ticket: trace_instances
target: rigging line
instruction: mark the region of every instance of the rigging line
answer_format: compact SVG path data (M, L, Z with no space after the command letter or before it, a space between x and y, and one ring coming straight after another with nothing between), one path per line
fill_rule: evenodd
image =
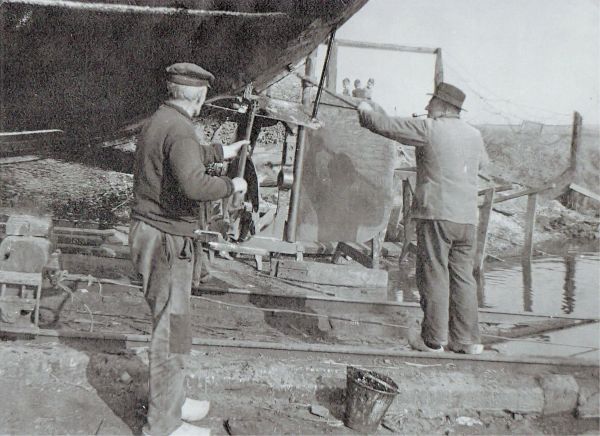
M410 329L410 326L375 321L363 320L356 320L348 318L334 316L315 313L311 313L287 309L263 308L241 304L229 303L200 296L193 296L193 298L207 301L216 304L243 309L250 309L265 312L294 314L304 316L319 318L331 319L348 322L358 325L363 324L379 325L381 326L401 328L406 330ZM578 346L570 344L566 344L530 339L513 338L496 335L482 334L482 336L499 339L511 342L524 342L578 348L582 348L595 350L595 347L583 346Z
M460 66L460 62L453 63L453 62L448 63L447 58L455 59L452 55L447 56L445 55L446 60L445 64L452 70L460 76L467 84L469 87L469 81L473 82L483 90L490 95L497 97L496 100L500 100L504 98L476 79L468 72ZM490 100L494 100L483 96L476 90L471 86L470 87L473 91L477 93L483 98ZM466 78L470 76L470 80ZM457 71L460 69L462 72Z
M193 296L194 299L199 299L221 305L243 309L250 309L264 312L293 314L310 317L330 319L349 322L353 324L370 324L405 329L409 329L409 326L388 323L376 321L362 320L355 320L353 319L328 315L298 311L290 309L264 308L240 304L230 303L212 299L207 297L197 296Z
M494 106L490 103L488 98L484 96L476 89L470 84L470 80L463 74L462 74L455 68L446 62L446 66L451 70L455 72L458 76L471 91L481 100L485 102L496 109L500 110ZM509 114L515 117L523 120L523 117L513 114ZM494 93L490 91L491 94L495 95ZM483 88L486 88L481 85Z
M469 80L465 75L460 73L457 68L450 63L446 62L446 66L451 70L455 72L472 91L476 93L479 97L488 101L499 102L503 102L515 106L525 108L534 109L556 115L565 117L569 117L572 115L566 113L558 112L540 107L521 103L515 101L507 98L502 98L495 93L491 91L471 76ZM476 90L470 85L469 81L473 82L490 94L498 98L490 98L484 96ZM546 117L547 119L551 117Z
M302 62L294 66L290 67L288 72L281 77L266 86L264 90L265 90L269 89L283 80L287 78L294 73L295 73L296 70L304 65L305 65L306 61L302 61Z
M565 117L571 117L573 114L558 112L540 107L517 102L506 98L500 99L501 98L495 99L488 99L489 101L498 102L504 102L512 105L521 107L526 108L533 109L548 113Z
M459 76L463 81L466 86L470 89L481 102L487 105L494 110L493 112L488 110L488 112L492 113L496 115L501 116L506 119L506 115L518 119L520 122L528 118L515 113L503 110L494 105L484 96L480 93L471 85L468 82L465 78L459 75Z

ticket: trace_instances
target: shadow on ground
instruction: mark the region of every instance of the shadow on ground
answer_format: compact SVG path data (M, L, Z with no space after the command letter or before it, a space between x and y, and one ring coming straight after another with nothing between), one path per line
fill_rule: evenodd
M142 428L146 421L148 390L148 369L146 364L130 351L127 351L125 342L109 342L101 340L81 342L83 341L63 339L61 343L84 353L90 358L86 370L86 376L89 383L96 391L98 395L113 412L120 419L129 427L134 435L142 435ZM104 433L100 427L96 434Z

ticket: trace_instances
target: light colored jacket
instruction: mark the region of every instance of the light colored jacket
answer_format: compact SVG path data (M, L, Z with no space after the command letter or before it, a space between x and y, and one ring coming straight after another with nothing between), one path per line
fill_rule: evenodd
M478 219L477 195L478 189L478 172L489 161L480 132L458 117L443 117L435 119L423 119L392 117L373 111L360 111L360 119L361 125L376 133L407 145L416 146L417 172L417 179L415 197L413 204L412 217L418 219L447 220L457 223L477 225Z

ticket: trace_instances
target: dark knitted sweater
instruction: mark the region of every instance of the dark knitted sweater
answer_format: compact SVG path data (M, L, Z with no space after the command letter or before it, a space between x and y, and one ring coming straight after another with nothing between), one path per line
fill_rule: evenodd
M135 155L132 218L141 220L169 234L185 236L193 236L193 231L198 228L198 215L201 203L226 197L233 193L233 182L227 177L210 176L206 172L206 165L223 160L223 150L221 145L206 146L199 143L191 118L182 110L165 102L146 122L139 138Z

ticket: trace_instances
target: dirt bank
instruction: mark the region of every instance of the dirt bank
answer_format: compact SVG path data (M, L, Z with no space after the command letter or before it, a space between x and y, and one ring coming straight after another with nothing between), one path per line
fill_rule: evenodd
M187 392L192 398L211 400L211 410L207 418L198 423L211 428L212 434L358 434L342 425L345 389L345 368L348 363L373 368L394 378L402 389L376 434L579 434L599 431L597 419L577 419L567 413L543 417L544 392L530 371L512 371L510 381L501 367L430 363L426 365L386 359L352 358L341 359L323 354L292 355L258 350L240 355L230 350L202 349L193 351L185 363ZM147 351L144 347L126 351L110 351L94 345L77 342L36 344L28 342L4 343L0 347L1 389L13 395L0 397L0 432L4 434L91 434L116 435L139 434L144 423L147 405ZM505 404L506 410L488 408L485 384L496 392L496 404ZM310 405L322 406L329 416L324 418L309 413ZM581 373L578 378L583 384L589 375ZM463 401L471 405L462 408Z

